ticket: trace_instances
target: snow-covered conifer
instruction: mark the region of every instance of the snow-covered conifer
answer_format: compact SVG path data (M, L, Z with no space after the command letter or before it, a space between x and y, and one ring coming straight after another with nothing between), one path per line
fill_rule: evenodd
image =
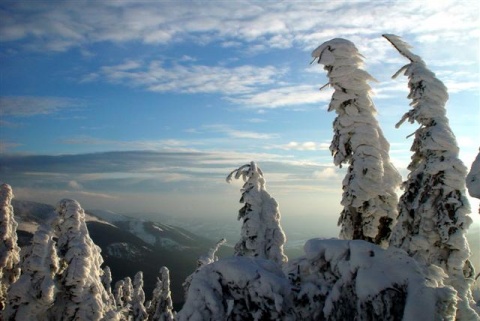
M26 250L22 260L21 267L22 272L20 278L10 287L7 298L7 306L3 316L3 320L36 320L41 321L50 319L49 314L49 310L54 304L56 292L56 288L54 279L59 269L59 261L50 227L45 224L40 226L33 236L31 245Z
M242 177L245 183L242 189L242 195L240 202L245 204L239 211L238 220L242 219L243 223L241 233L241 238L235 246L235 255L240 256L248 256L268 259L281 264L288 260L283 252L283 248L286 238L280 224L280 215L278 203L265 189L265 180L262 172L255 162L251 162L238 168L230 173L227 178L227 182L231 181L233 176L237 179Z
M143 272L139 270L134 277L133 288L132 303L132 307L133 321L145 321L148 319L148 315L146 309L144 305L145 301L145 294L143 288L144 283L143 278Z
M218 257L215 255L218 250L222 245L226 243L226 239L222 237L222 239L218 241L214 247L210 248L207 254L205 255L200 256L197 261L197 267L195 271L190 275L188 276L182 285L184 290L185 296L187 295L190 284L193 277L201 268L218 260Z
M161 267L160 272L160 276L157 280L156 286L153 292L152 300L150 306L148 310L148 321L175 321L175 312L173 309L173 305L171 296L170 285L170 281L169 270L165 267Z
M472 164L471 168L466 178L466 181L468 189L469 194L473 197L480 199L480 149L478 154L476 158ZM479 214L480 212L480 207L479 209Z
M312 55L318 63L323 65L329 79L329 85L335 89L327 111L335 111L337 116L333 123L334 135L330 147L334 160L334 164L341 167L344 163L349 165L347 173L343 181L343 195L341 203L343 207L338 224L341 226L340 238L345 239L362 239L386 247L397 215L397 197L395 191L401 182L401 177L391 162L388 155L390 146L383 134L375 117L376 109L370 97L371 89L368 82L375 79L362 68L362 57L353 43L344 39L336 38L324 43L313 51Z
M13 208L11 202L14 196L11 187L7 184L1 184L0 187L0 311L4 309L5 305L5 301L9 286L17 280L20 274L19 262L20 260L20 249L17 243L17 237L16 230L18 225L16 221L15 221Z
M103 271L100 266L103 262L99 247L95 245L89 235L85 221L85 214L79 203L73 200L64 199L59 202L56 209L58 216L56 229L58 237L57 247L62 268L59 272L57 286L58 291L52 311L52 320L100 320L114 309L109 303L109 296L101 281Z
M476 320L480 318L471 307L474 303L471 294L470 287L474 280L473 268L468 260L470 252L465 233L472 221L469 216L470 208L465 192L465 181L467 169L458 157L459 149L447 119L445 105L448 98L447 88L426 66L425 62L418 56L411 52L408 45L395 35L383 35L410 63L400 69L394 76L402 72L409 78L411 109L406 113L397 125L398 128L406 119L411 123L417 122L420 126L415 132L415 137L411 149L413 153L408 168L410 172L407 180L403 184L404 192L400 199L398 223L392 235L391 245L404 249L417 260L423 263L438 265L444 269L449 276L447 282L457 290L459 299L458 303L457 320Z
M124 285L124 281L122 280L120 280L115 283L114 291L113 292L117 309L117 310L121 310L125 305L124 301L123 300L124 295L123 291Z
M294 305L297 315L297 320L328 320L333 321L356 320L370 321L419 320L425 321L448 320L454 321L455 316L456 291L452 287L443 285L444 280L447 276L442 269L432 265L429 269L414 260L403 251L393 247L384 250L377 245L360 240L313 239L304 244L305 256L291 261L284 269L294 288Z
M116 304L114 296L111 288L112 278L111 269L107 266L105 266L103 270L103 275L101 276L101 280L109 298L109 304L114 307L116 307Z
M178 321L197 320L223 321L228 320L295 320L290 296L290 284L278 265L270 260L247 257L237 256L219 260L205 266L194 275L188 292L187 299L182 309L177 315Z

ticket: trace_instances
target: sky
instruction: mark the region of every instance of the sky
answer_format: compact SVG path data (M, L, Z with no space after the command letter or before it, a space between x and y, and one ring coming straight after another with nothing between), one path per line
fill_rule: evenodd
M478 1L137 1L130 0L102 1L0 1L0 180L11 185L17 198L54 204L62 198L75 198L87 209L101 208L128 214L160 213L181 217L203 217L211 219L236 219L242 182L226 183L225 178L233 169L254 160L264 172L268 191L279 201L283 224L305 226L327 236L338 235L336 223L340 211L341 187L345 169L335 168L328 148L333 135L332 125L335 115L326 111L333 90L320 88L328 82L325 71L316 63L310 65L312 49L333 38L345 38L355 43L365 60L364 68L378 81L370 84L379 122L391 146L390 157L405 180L413 133L418 125L406 123L396 130L395 125L409 108L407 77L390 77L407 62L381 35L385 32L401 36L449 89L447 116L460 148L460 157L469 169L478 152L480 132L480 5ZM479 200L470 199L475 213ZM473 214L474 221L480 222L478 214Z

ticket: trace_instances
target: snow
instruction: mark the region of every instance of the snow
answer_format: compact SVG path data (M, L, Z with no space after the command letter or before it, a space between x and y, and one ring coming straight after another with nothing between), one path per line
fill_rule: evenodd
M455 310L452 305L455 301L455 291L450 287L443 285L443 281L447 276L441 269L434 267L428 269L420 265L402 250L391 248L385 250L374 244L359 240L350 241L334 239L311 239L304 245L305 257L290 262L284 270L298 287L296 301L299 317L309 319L313 317L329 320L344 320L354 315L360 320L399 320L399 314L403 316L403 320L453 320Z
M177 321L192 320L208 320L217 321L230 319L255 320L292 320L291 309L291 302L287 299L290 291L290 285L277 264L268 260L245 257L233 257L220 260L205 266L195 274L189 288L186 301L182 309L178 314Z

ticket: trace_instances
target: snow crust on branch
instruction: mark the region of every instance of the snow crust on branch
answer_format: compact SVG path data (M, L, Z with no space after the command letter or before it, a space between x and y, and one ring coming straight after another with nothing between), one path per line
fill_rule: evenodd
M249 256L268 259L280 264L288 260L283 251L283 246L286 241L286 237L280 224L280 215L279 206L275 199L266 191L263 173L253 160L250 164L246 164L231 172L227 177L227 182L231 181L233 176L236 179L242 178L245 183L241 191L242 195L240 202L245 204L239 211L238 220L243 220L241 232L241 238L235 246L235 255L242 256Z
M353 43L345 39L337 38L324 43L313 51L312 55L319 64L323 64L329 79L329 85L335 89L327 111L335 111L337 116L333 124L335 134L329 147L334 159L334 164L340 167L344 164L349 164L348 171L342 183L343 187L343 195L341 203L344 207L339 220L341 228L340 237L344 239L361 239L387 247L391 229L397 216L397 197L395 191L401 182L401 177L391 162L388 154L390 147L375 117L376 109L370 97L371 88L367 82L375 80L369 73L362 69L362 57Z
M479 320L480 316L472 309L474 304L470 288L474 280L474 268L468 260L470 253L466 232L472 221L469 215L470 207L465 192L466 167L458 157L459 149L454 135L448 123L445 106L448 97L447 88L426 66L425 62L410 52L405 42L395 35L383 35L403 55L409 59L410 63L400 69L395 76L402 72L409 78L408 86L410 90L408 97L413 101L409 104L413 107L403 116L397 126L407 120L411 123L417 122L420 126L415 132L415 136L411 149L413 153L408 168L410 172L407 179L403 184L404 192L399 201L399 213L398 222L392 234L391 245L402 248L421 263L437 265L444 269L449 276L448 283L457 290L459 299L458 303L457 320Z
M14 212L11 203L14 196L12 189L9 184L1 184L0 187L0 311L4 309L7 294L9 286L15 282L19 278L20 274L19 261L20 263L20 249L17 243L17 236L16 232L18 225L14 217Z
M189 288L186 302L177 316L178 321L192 321L209 320L213 321L236 320L295 320L293 315L291 302L289 301L290 285L277 264L269 260L238 256L220 260L205 266L194 275Z
M304 246L305 256L288 263L284 270L294 286L294 303L298 320L384 320L417 320L430 321L455 319L456 290L443 284L446 275L440 268L433 266L428 269L419 264L402 250L391 248L385 250L376 245L360 240L349 241L333 239L310 239Z

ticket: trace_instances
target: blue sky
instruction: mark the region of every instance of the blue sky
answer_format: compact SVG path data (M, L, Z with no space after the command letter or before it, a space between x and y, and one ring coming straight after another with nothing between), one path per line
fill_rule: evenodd
M478 1L309 1L202 1L10 1L0 0L0 116L1 179L13 186L16 197L53 203L65 197L78 199L85 208L101 208L130 213L146 211L178 215L227 216L236 217L241 184L226 185L224 178L233 169L251 160L257 161L265 174L268 189L279 202L285 222L309 221L323 233L335 235L344 171L334 168L328 148L332 135L331 125L335 115L326 111L332 91L318 89L328 81L320 65L310 65L312 50L323 42L339 36L353 41L365 58L365 68L379 81L372 84L380 124L391 144L391 158L404 177L410 157L411 139L405 138L418 127L407 123L397 130L393 126L409 108L407 80L404 76L392 81L391 76L407 62L381 36L382 32L400 35L449 88L448 117L461 149L461 157L468 169L479 149L480 126L479 69L480 10ZM472 207L478 207L478 201L472 200Z

